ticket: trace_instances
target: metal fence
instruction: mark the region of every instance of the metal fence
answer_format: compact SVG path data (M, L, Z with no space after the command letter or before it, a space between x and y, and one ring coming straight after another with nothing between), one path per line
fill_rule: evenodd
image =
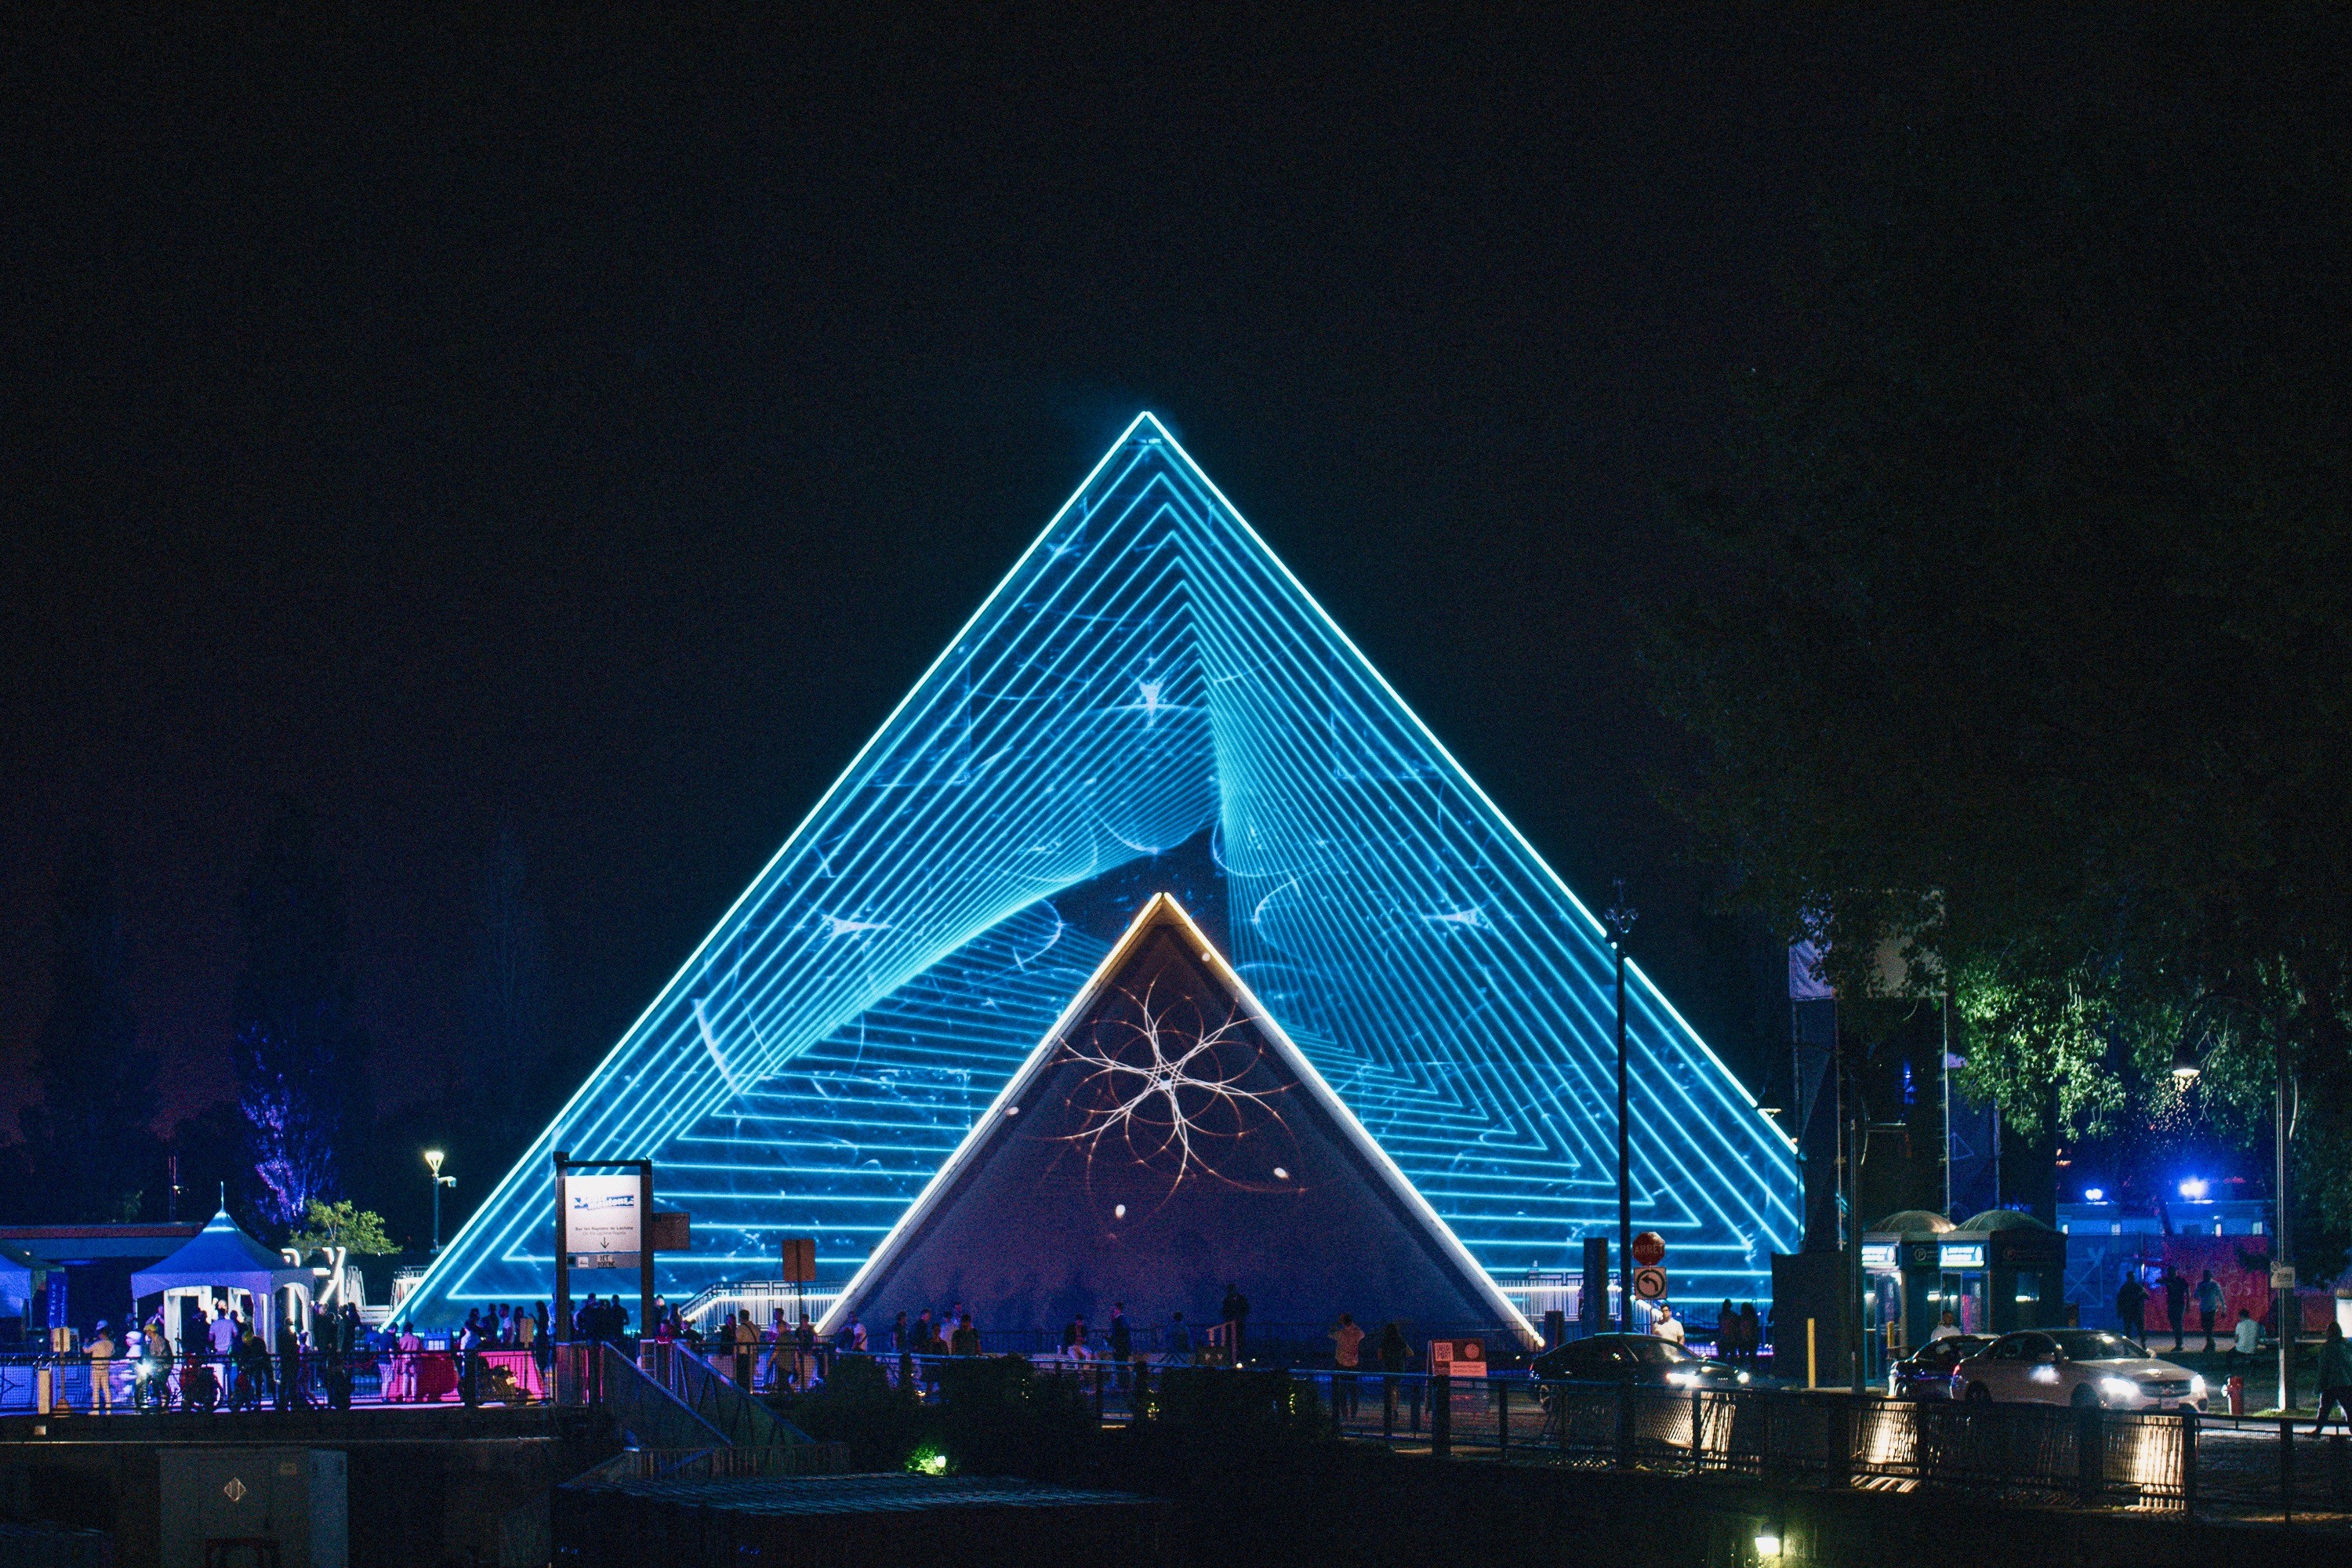
M1527 1460L1693 1473L1733 1474L1792 1484L1873 1484L1958 1489L2029 1500L2103 1502L2175 1510L2193 1505L2197 1485L2197 1417L2189 1415L2122 1413L2033 1405L1989 1405L1760 1390L1683 1390L1632 1385L1315 1372L1291 1374L1310 1383L1344 1433L1423 1441L1440 1453L1485 1449Z

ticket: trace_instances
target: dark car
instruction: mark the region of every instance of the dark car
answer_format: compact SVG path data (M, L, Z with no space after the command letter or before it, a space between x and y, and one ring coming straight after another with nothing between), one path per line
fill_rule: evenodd
M1951 1399L1953 1368L1961 1361L1978 1353L1993 1342L1991 1336L1970 1334L1950 1334L1929 1342L1889 1369L1887 1394L1895 1398Z
M1726 1363L1699 1356L1678 1343L1647 1334L1603 1333L1571 1341L1536 1358L1531 1367L1538 1380L1630 1383L1659 1386L1730 1388L1748 1384L1750 1374Z

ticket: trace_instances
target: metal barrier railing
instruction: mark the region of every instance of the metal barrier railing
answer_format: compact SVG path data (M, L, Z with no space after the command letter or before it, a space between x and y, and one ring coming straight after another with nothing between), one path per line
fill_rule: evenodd
M1343 1434L1423 1441L1441 1453L1487 1448L1517 1458L1688 1473L1727 1473L1795 1484L1843 1485L1877 1481L2052 1500L2110 1502L2173 1510L2192 1507L2198 1489L2198 1418L2192 1414L2133 1413L2024 1405L1970 1405L1754 1389L1688 1390L1610 1384L1541 1383L1517 1377L1459 1379L1419 1374L1316 1371L1291 1374L1309 1384Z

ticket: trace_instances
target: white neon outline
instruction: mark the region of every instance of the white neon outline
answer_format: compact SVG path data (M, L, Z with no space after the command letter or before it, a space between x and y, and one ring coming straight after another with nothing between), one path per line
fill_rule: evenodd
M820 1336L829 1336L866 1304L860 1299L872 1279L895 1262L914 1231L1000 1130L1013 1123L1005 1110L1019 1104L1055 1059L1070 1031L1097 1004L1148 935L1165 926L1175 925L1232 994L1235 1005L1267 1039L1276 1055L1340 1131L1351 1147L1426 1227L1452 1265L1496 1313L1496 1321L1517 1331L1530 1349L1541 1339L1526 1316L1511 1304L1444 1219L1368 1131L1176 899L1164 891L1154 894L957 1148L845 1285L816 1325Z

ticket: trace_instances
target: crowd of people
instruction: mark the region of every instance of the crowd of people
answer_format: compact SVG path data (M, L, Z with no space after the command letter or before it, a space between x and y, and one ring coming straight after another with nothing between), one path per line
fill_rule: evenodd
M185 1326L183 1343L174 1343L161 1311L125 1325L119 1336L110 1321L100 1321L84 1348L89 1370L87 1409L91 1415L130 1410L238 1411L259 1408L349 1408L360 1363L372 1341L353 1304L317 1316L309 1326L281 1326L273 1351L247 1316L224 1303L205 1310ZM57 1409L71 1409L69 1394L60 1389Z

